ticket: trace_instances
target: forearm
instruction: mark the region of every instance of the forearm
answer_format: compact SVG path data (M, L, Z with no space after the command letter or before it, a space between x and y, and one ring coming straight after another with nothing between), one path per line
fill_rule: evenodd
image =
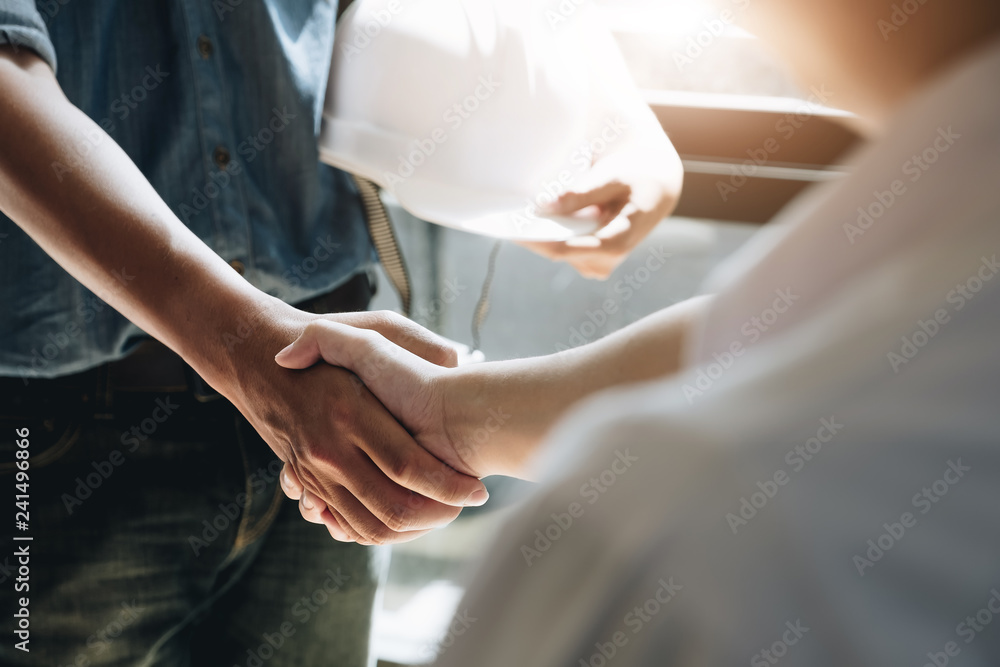
M232 372L227 349L241 324L243 330L270 331L294 311L253 288L178 220L129 158L105 132L66 99L49 67L35 55L0 49L0 208L61 266L92 291L147 332L177 351L211 382ZM295 328L285 325L288 331L268 348L294 338Z
M445 398L445 422L453 440L481 459L483 468L495 473L518 476L523 474L525 465L553 425L574 403L601 390L667 376L679 370L686 338L709 302L708 297L696 297L657 312L594 343L544 357L485 363L457 369L450 381ZM476 437L477 429L484 429L489 438Z

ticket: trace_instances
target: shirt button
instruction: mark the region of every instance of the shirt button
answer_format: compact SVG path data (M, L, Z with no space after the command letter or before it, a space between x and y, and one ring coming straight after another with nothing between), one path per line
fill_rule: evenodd
M230 162L231 156L229 152L226 148L220 146L215 149L213 154L213 158L216 164L220 169L225 170Z
M239 260L233 260L228 263L239 275L243 276L245 273L245 267L244 263Z
M213 45L210 39L204 35L200 35L197 40L197 50L203 59L207 59L213 54Z

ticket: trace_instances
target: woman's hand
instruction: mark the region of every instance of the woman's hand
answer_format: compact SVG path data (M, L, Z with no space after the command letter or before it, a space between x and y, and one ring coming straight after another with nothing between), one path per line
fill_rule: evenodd
M666 141L655 149L627 147L598 159L574 189L563 194L542 213L561 215L582 214L596 219L601 228L594 234L557 242L522 242L523 246L553 260L567 262L586 278L605 279L659 222L673 212L680 195L683 173L679 157Z

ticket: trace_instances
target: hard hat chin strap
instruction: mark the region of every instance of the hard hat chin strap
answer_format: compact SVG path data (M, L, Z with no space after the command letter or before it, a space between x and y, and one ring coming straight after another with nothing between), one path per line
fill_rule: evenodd
M370 180L351 174L360 195L370 236L381 263L388 277L401 300L402 313L410 318L412 302L411 282L389 215L381 199L378 186ZM351 4L351 0L340 0L337 4L337 20Z
M490 298L492 285L495 274L497 257L503 244L502 239L496 239L489 255L486 274L481 289L480 295L474 310L471 326L472 338L472 351L481 350L481 334L483 325L490 310L491 303Z
M404 316L410 317L412 302L411 281L387 210L381 199L378 186L366 179L352 174L360 195L370 236L381 263L390 281L400 297Z
M352 174L360 194L370 235L382 266L401 300L403 315L411 317L412 298L411 281L387 210L381 199L378 186L372 182L356 175ZM472 350L481 350L481 331L490 309L490 294L495 271L497 257L504 241L498 239L494 243L489 256L486 273L478 300L472 318Z

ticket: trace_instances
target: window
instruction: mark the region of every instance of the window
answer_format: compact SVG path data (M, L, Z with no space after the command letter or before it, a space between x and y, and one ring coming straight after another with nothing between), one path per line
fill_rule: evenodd
M743 5L734 0L728 13L709 2L697 0L597 0L605 22L611 28L633 76L684 160L686 173L685 192L676 215L764 224L773 217L787 202L811 184L842 175L841 160L861 139L851 125L852 115L836 109L835 93L821 89L802 91L793 80L788 70L753 36L733 23Z

